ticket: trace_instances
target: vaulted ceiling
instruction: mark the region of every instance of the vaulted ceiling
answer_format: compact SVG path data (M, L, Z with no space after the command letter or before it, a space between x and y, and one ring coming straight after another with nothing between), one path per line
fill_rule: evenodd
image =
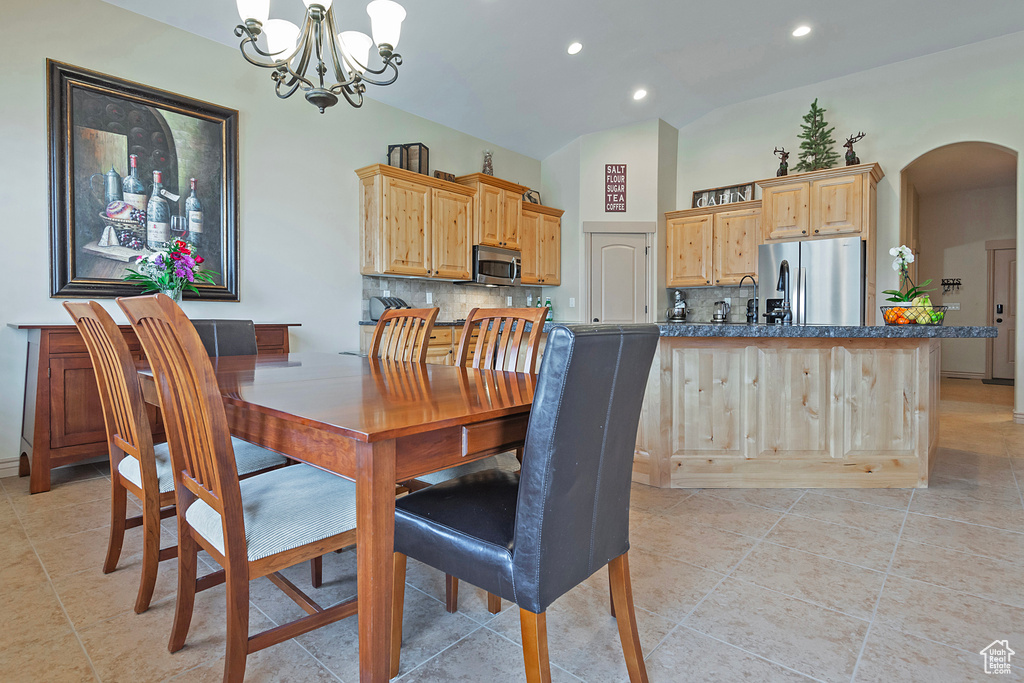
M544 158L581 134L658 117L679 128L718 107L1023 30L1024 3L1019 0L862 0L842 3L799 0L735 0L725 3L665 0L400 0L408 12L399 47L405 61L398 83L385 88L369 88L367 94L377 100L538 159ZM113 4L227 45L238 46L232 30L239 23L234 0L106 0ZM334 0L341 30L370 31L364 0ZM302 0L271 0L271 16L300 22L303 10ZM814 28L809 36L794 39L790 32L801 23ZM566 46L577 39L585 46L577 56L567 55ZM642 86L650 95L636 103L631 94ZM239 56L233 63L238 70L250 69ZM267 96L273 96L268 76Z

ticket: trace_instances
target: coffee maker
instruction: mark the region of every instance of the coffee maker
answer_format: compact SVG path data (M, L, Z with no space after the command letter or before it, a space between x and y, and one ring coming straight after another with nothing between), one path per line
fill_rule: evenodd
M681 290L675 290L674 293L672 306L668 310L667 317L667 321L674 323L685 322L687 310L686 303L682 297L683 295Z

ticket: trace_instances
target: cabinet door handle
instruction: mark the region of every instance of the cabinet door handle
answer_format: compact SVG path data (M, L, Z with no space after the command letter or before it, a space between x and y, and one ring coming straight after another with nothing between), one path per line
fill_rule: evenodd
M819 230L817 229L813 231L816 233L814 234L818 234L819 232Z
M803 229L802 234L806 234L807 232L808 231L804 230Z

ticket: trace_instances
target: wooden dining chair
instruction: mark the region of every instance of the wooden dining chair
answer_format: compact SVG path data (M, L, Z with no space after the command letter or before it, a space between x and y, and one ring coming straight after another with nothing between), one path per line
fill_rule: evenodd
M656 325L604 326L556 327L549 335L529 420L521 472L517 473L496 469L465 475L412 493L396 501L394 541L395 559L391 676L399 671L407 556L458 577L519 605L527 681L550 681L545 611L555 600L608 564L619 633L631 682L647 681L632 599L628 562L631 477L636 436L647 380L660 333Z
M117 567L126 529L143 526L142 575L134 610L140 614L149 608L157 578L159 562L176 557L176 546L160 549L161 519L174 516L174 485L167 443L154 444L145 402L142 397L134 358L118 326L99 303L91 301L64 304L85 342L95 371L108 442L112 489L110 533L103 572L110 573ZM234 440L237 470L241 476L285 465L287 460L277 453L240 440ZM143 508L142 516L127 517L127 492L139 498Z
M535 373L548 307L538 308L524 308L472 309L466 318L456 355L456 365L460 367L499 371ZM421 476L403 484L408 490L418 490L465 474L500 467L513 467L515 462L496 455L466 464ZM446 609L454 614L458 608L458 579L449 574L446 578ZM488 610L496 615L501 609L500 598L490 593L488 597ZM521 444L513 444L517 459L521 456Z
M433 326L439 311L438 307L427 309L388 309L379 318L370 343L369 357L393 361L426 362L427 350Z
M135 330L152 367L169 439L177 505L179 576L176 610L168 649L174 653L184 646L192 615L197 587L198 549L203 549L221 566L227 593L227 634L224 681L243 681L247 655L357 613L356 598L324 609L281 574L279 570L355 543L356 495L354 482L301 463L240 480L236 473L225 408L214 371L196 331L178 306L163 294L116 300ZM265 575L309 615L249 637L249 582Z

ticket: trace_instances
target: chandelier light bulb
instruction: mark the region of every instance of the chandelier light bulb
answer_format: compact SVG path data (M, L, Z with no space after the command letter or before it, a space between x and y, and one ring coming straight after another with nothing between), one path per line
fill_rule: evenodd
M302 0L307 9L313 5L319 5L323 7L325 11L329 9L332 4L332 0Z
M402 23L406 17L406 11L402 6L392 0L374 0L367 5L367 13L370 17L373 40L379 47L383 45L390 45L392 50L397 49Z
M575 55L579 53L583 48L583 44L577 41L572 43L568 46L567 51L569 55Z
M806 25L801 25L795 29L791 34L795 37L802 37L807 35L811 32L811 28Z
M269 17L269 0L237 0L236 4L239 15L243 22L250 20L254 20L261 23L266 23Z
M373 44L372 38L367 34L356 31L345 31L338 34L339 43L342 49L344 61L349 70L360 74L364 72L368 63L370 50Z
M272 19L265 22L263 28L267 40L268 52L277 60L287 58L295 48L300 31L299 27L290 21L279 19Z
M636 90L633 95L633 100L638 101L644 99L648 94L646 90L641 88Z

